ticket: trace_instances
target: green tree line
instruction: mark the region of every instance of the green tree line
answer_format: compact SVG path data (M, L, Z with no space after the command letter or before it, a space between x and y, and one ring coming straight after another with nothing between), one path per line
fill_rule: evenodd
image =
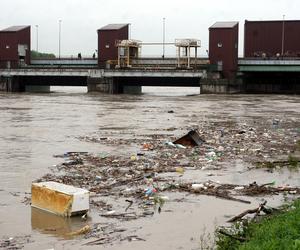
M44 53L33 50L31 52L31 59L42 59L40 58L44 59L42 58L53 59L57 57L54 54L50 53Z

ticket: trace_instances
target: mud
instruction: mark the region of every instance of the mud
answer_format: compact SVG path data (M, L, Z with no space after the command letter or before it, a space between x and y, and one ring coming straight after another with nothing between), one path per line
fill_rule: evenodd
M187 96L181 89L172 96L169 92L154 94L151 89L143 96L113 96L84 94L68 89L69 93L54 93L45 95L31 94L13 95L1 94L0 98L3 114L0 119L2 125L0 150L2 182L0 186L0 228L1 244L11 237L30 237L30 242L20 243L25 249L71 249L82 248L92 249L102 247L112 249L186 249L200 249L206 241L211 244L214 229L242 211L258 206L264 198L269 206L277 206L299 194L299 175L297 167L289 168L289 157L297 155L297 142L299 138L300 99L296 96ZM30 208L30 182L37 180L54 180L89 189L92 193L90 214L85 218L55 218ZM196 129L205 140L203 145L193 148L174 148L165 143L173 141L192 129ZM82 235L73 235L89 224L90 232ZM273 162L276 166L272 168L264 167L264 162ZM287 164L275 164L283 161Z

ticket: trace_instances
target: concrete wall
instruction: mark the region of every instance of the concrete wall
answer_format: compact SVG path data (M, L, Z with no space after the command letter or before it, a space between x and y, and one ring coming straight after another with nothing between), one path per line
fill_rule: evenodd
M119 87L117 83L118 82L115 82L113 78L88 78L88 92L98 92L110 94L118 94L123 92Z
M246 83L245 85L245 89L246 93L257 94L300 94L300 84L290 84L286 85L269 82L270 83Z
M232 94L243 93L244 91L244 86L242 82L238 80L230 81L232 80L224 79L202 79L200 83L200 94Z
M25 91L25 87L23 83L20 81L20 77L16 76L8 78L1 77L0 80L0 91L13 92L21 92Z
M2 77L0 77L0 91L7 91L7 79Z

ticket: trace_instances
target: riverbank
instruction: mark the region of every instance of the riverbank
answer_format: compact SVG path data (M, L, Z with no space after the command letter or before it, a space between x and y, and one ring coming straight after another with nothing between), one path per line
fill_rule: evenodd
M300 220L299 222L300 214L300 200L298 199L291 204L285 206L271 215L266 216L258 221L246 222L242 224L237 224L230 229L232 230L227 230L228 235L220 234L218 235L217 246L217 250L248 250L259 249L263 250L270 249L286 249L295 250L300 249Z

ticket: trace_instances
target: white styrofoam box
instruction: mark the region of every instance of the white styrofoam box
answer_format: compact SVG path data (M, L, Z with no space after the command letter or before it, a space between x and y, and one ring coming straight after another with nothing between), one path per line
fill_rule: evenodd
M56 182L51 181L49 182L32 183L31 191L32 193L32 206L37 208L51 212L63 216L71 216L77 214L81 214L86 213L89 209L89 191L87 190Z

